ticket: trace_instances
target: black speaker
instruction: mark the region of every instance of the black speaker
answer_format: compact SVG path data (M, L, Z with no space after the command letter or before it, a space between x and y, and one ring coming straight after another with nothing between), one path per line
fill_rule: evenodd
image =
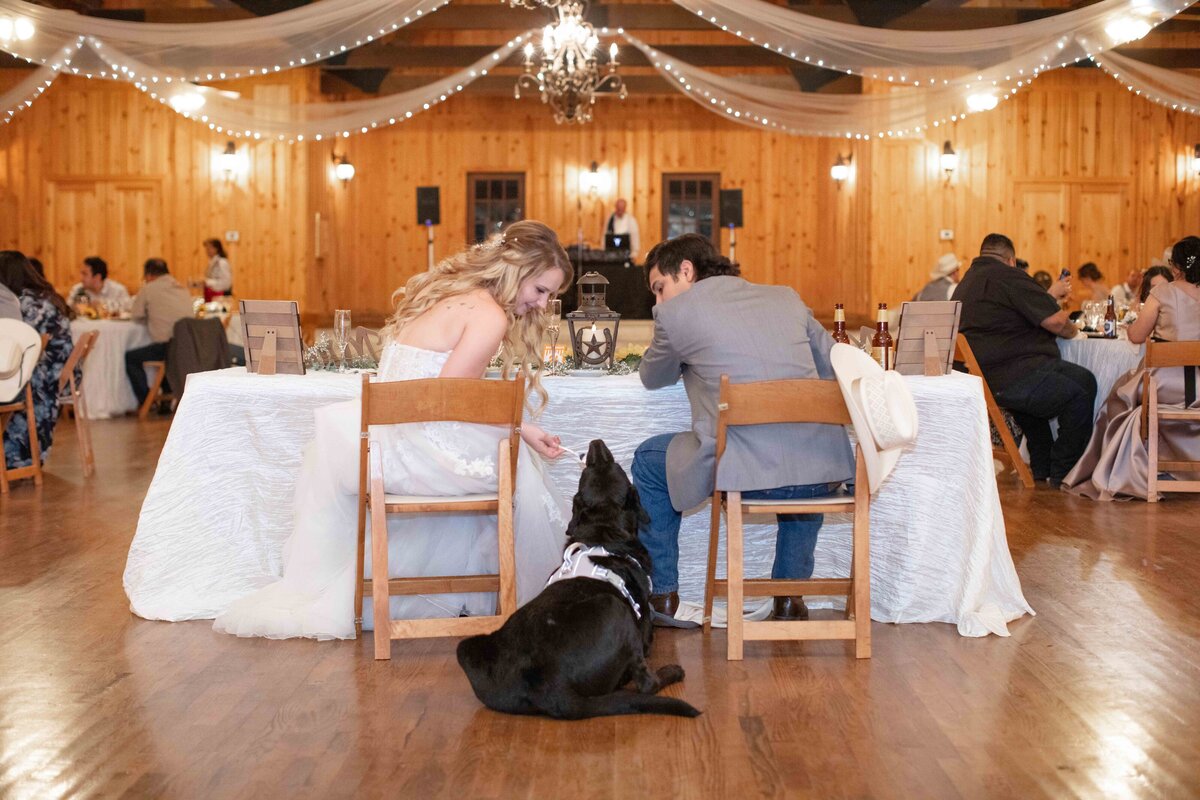
M720 227L743 227L742 194L742 189L734 189L726 190L722 189L719 194L720 200Z
M433 186L431 187L417 187L417 225L440 225L440 212L439 187Z

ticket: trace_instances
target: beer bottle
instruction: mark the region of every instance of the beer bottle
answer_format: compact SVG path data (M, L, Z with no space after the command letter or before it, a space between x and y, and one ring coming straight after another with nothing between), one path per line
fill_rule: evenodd
M1107 300L1106 310L1103 325L1103 334L1104 338L1113 339L1117 338L1116 325L1117 327L1117 317L1115 309L1115 301L1111 294Z
M893 341L888 329L887 303L880 303L878 309L876 329L872 339L872 356L885 370L891 368L893 359Z
M850 339L846 331L844 305L840 303L835 304L833 338L835 342L840 343L850 344Z

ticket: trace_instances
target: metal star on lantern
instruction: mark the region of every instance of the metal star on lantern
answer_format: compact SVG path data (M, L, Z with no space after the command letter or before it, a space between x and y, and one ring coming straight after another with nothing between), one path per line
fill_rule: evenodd
M513 95L520 100L522 88L537 90L543 103L550 104L557 124L590 123L597 92L614 92L622 100L628 95L622 77L616 72L618 49L615 43L610 44L606 71L602 74L596 56L599 40L592 25L582 18L587 4L581 0L548 0L540 5L555 8L557 20L543 29L540 59L535 60L536 46L529 42L524 49L525 74L518 77ZM510 4L529 7L528 3L538 4L536 0L510 0Z

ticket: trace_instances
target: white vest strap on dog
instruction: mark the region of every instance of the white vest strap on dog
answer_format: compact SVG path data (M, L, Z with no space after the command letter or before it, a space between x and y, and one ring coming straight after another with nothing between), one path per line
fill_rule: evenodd
M593 562L592 557L611 557L630 558L626 556L619 556L599 546L589 547L579 541L570 545L564 552L563 563L550 577L546 585L548 586L559 581L577 578L589 578L607 582L616 588L631 605L637 619L641 619L640 606L634 599L626 586L624 579L614 572Z

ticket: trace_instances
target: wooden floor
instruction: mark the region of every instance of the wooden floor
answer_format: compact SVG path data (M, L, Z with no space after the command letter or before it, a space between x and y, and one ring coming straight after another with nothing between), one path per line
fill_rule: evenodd
M1043 489L1002 488L1010 542L1027 597L1039 614L1011 624L1011 638L964 639L946 624L873 625L874 659L856 662L841 643L749 644L745 662L727 663L722 633L665 632L657 640L654 663L680 662L688 672L684 683L668 690L704 710L700 718L620 717L572 723L498 715L479 706L453 658L454 640L397 643L390 663L373 661L370 643L242 640L214 633L209 622L170 624L143 621L130 615L121 584L125 556L168 423L121 420L95 425L98 476L85 482L78 467L71 423L62 424L44 488L19 483L0 507L0 797L254 797L540 798L843 797L1196 797L1200 792L1200 499L1173 498L1164 503L1093 503Z

